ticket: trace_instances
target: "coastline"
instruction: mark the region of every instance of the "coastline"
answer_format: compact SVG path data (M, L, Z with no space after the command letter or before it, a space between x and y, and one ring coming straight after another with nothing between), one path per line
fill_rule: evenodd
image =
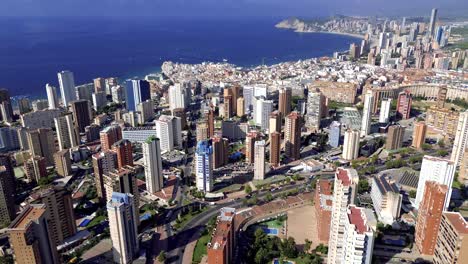
M308 31L294 30L294 32L299 33L321 33L328 34L341 35L346 36L353 37L361 39L364 39L365 36L364 35L349 33L344 32L328 31Z

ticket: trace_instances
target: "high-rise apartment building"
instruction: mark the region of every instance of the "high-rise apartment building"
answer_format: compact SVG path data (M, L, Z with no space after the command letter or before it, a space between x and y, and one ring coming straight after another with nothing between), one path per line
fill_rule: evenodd
M279 132L281 133L282 120L281 113L277 111L274 111L270 113L269 122L269 127L268 132L271 133L275 132Z
M254 119L257 126L261 127L262 130L268 130L269 128L269 120L270 114L273 110L273 101L271 100L267 100L263 97L262 97L255 99L255 104Z
M289 87L281 87L279 90L279 98L278 111L281 115L282 117L286 117L291 111L292 91L293 90ZM270 133L272 132L271 130Z
M118 168L122 168L125 166L130 165L128 166L133 166L133 156L132 145L130 141L128 140L120 140L118 141L112 145L112 151L116 153L117 161L117 166Z
M98 197L106 201L106 194L105 190L104 185L103 175L108 173L117 169L117 157L115 152L109 151L103 151L92 155L92 159L95 181Z
M189 106L190 102L190 91L186 86L179 83L175 83L175 84L169 87L169 92L168 90L169 98L169 105L171 110L178 108L182 108L186 109Z
M435 246L433 262L435 264L444 264L451 263L449 264L461 263L468 258L468 223L460 213L456 212L443 212Z
M67 149L78 146L80 142L79 143L78 133L73 121L71 113L63 116L54 119L56 130L59 148L61 150Z
M60 176L64 177L72 175L71 161L69 149L65 149L54 153L54 162L57 174Z
M307 129L314 131L316 131L320 129L321 118L322 114L323 100L326 100L325 99L321 92L317 90L316 91L312 90L311 89L308 93L307 98L306 112L305 121Z
M58 76L58 80L60 88L60 92L63 106L66 108L68 107L69 103L77 99L76 97L74 76L72 72L68 71L62 71L57 74Z
M151 99L150 92L150 85L148 81L144 80L127 80L125 86L125 98L126 106L127 110L132 111L136 111L138 104Z
M99 139L100 139L100 126L96 124L92 124L89 126L85 127L85 132L86 142L88 143L93 142Z
M213 169L216 169L221 167L227 164L228 162L228 157L229 143L228 139L224 138L220 136L217 135L211 138L213 150Z
M132 167L126 166L125 168L113 170L103 175L104 188L105 192L105 201L108 202L110 201L114 192L128 193L133 195L133 200L135 208L139 208L139 194L135 172L134 172Z
M207 127L208 125L207 137L210 138L214 136L215 127L214 126L214 113L213 109L210 108L206 113L207 117Z
M47 170L46 159L43 157L38 156L34 156L24 162L24 171L27 178L29 182L32 182L39 183L39 180L48 176L47 174Z
M40 264L44 263L51 264L56 264L60 263L58 254L55 243L50 236L49 229L48 218L45 204L36 204L34 205L28 205L16 218L10 225L7 230L9 237L10 243L14 253L14 258L16 263Z
M101 147L102 151L106 151L111 149L113 144L118 141L122 139L122 129L117 125L112 125L114 126L109 126L103 129L100 133L100 137Z
M46 84L46 91L48 104L48 108L51 109L55 109L59 107L58 97L56 89L56 87L49 85L51 84Z
M412 147L416 148L417 149L421 149L423 144L425 143L427 127L425 123L421 121L420 122L416 122L414 126L413 136Z
M345 234L345 226L348 221L348 212L347 214L348 205L353 204L356 198L357 188L359 177L356 170L352 169L348 169L338 168L335 174L333 192L333 201L331 217L331 225L329 242L328 259L328 263L347 263L343 261L346 254L345 239L347 234Z
M246 149L245 153L246 157L246 162L250 164L253 164L255 159L254 151L255 145L256 140L258 140L259 136L258 132L254 131L251 131L253 132L249 132L246 136L246 144L245 142Z
M360 135L358 130L354 130L348 129L346 132L345 130L342 158L346 160L353 160L359 157L359 148L360 140L359 142Z
M52 165L54 162L53 155L55 152L55 140L53 132L50 128L40 128L36 130L31 130L27 132L27 136L28 144L30 147L31 154L34 156L38 156L45 157L48 165Z
M459 176L458 178L459 182L463 183L465 186L468 185L468 148L466 148L463 155L459 168Z
M163 188L163 181L162 166L161 153L160 140L155 137L149 137L142 145L143 159L145 174L146 188L149 193L155 193L159 191Z
M213 188L214 179L213 178L213 148L210 143L210 141L205 140L203 141L199 141L197 145L195 159L195 164L196 186L199 191L207 192L211 192Z
M208 245L207 256L208 254L208 264L228 264L233 262L233 258L234 254L236 238L235 229L235 208L224 207L220 209L220 214L217 219L216 226L211 237L210 243Z
M412 97L410 92L409 91L405 91L400 93L399 93L397 101L397 112L398 116L402 119L406 119L410 118L410 115L412 103Z
M363 208L350 205L347 210L347 215L344 221L344 233L343 240L338 242L343 244L343 257L340 259L335 259L336 263L358 263L371 264L372 262L373 249L375 237L376 226L377 222L371 209Z
M177 108L172 110L172 115L181 119L181 126L182 130L186 130L187 126L187 117L185 109L181 108Z
M94 91L95 93L100 92L106 92L106 83L104 78L99 77L94 79L93 78L94 87Z
M70 102L71 109L77 130L81 133L85 132L85 127L90 125L92 120L91 108L90 103L88 100L76 100L78 101L74 101Z
M372 109L374 102L374 96L372 92L373 91L368 91L365 95L363 112L362 119L360 135L362 137L369 135L371 129L371 125Z
M292 111L286 118L284 131L285 135L284 137L285 145L285 156L292 160L296 160L300 159L301 137L301 127L302 119L298 112Z
M432 8L430 22L428 28L429 37L430 36L434 36L435 31L435 27L437 20L437 11L438 11L435 7L433 10Z
M181 119L177 117L173 116L161 115L156 122L156 126L157 136L160 140L161 145L161 149L162 153L172 151L175 147L182 148L182 136Z
M200 141L202 141L208 139L209 132L209 128L207 120L203 120L196 123L196 138L197 142Z
M274 168L279 167L280 163L280 159L281 141L281 134L278 132L272 132L274 133L270 133L270 151L269 155L270 161L270 166Z
M464 154L468 146L468 111L464 111L466 112L460 113L455 137L451 156L451 159L454 163L456 168L457 167L459 166L462 160Z
M243 117L241 116L245 115L245 104L244 97L239 97L237 100L237 107L236 116L239 117Z
M403 139L405 131L405 127L404 127L400 125L393 125L388 128L387 138L385 148L388 150L393 150L401 148L403 143Z
M53 186L41 189L33 193L27 200L31 204L42 204L46 205L46 210L48 218L49 234L52 240L55 244L57 246L63 243L65 239L70 237L76 234L77 230L73 208L71 193L62 186Z
M372 178L371 187L371 197L374 209L378 217L379 221L385 224L392 225L400 216L401 207L402 203L402 196L398 187L394 182L390 182L384 175L380 175Z
M96 111L98 111L105 106L106 106L107 102L107 99L106 94L104 91L100 91L92 94L92 101L93 109Z
M329 139L329 140L328 144L332 147L336 148L340 146L341 130L341 123L337 122L338 121L333 121L330 126Z
M455 171L455 167L453 162L447 159L429 156L427 154L423 159L421 167L416 196L415 203L415 207L419 208L421 203L425 199L424 193L425 185L427 181L433 181L439 184L447 185L448 189L447 195L445 201L445 209L448 208L450 201L452 191L451 189L454 178Z
M439 108L445 108L445 103L447 96L448 89L445 87L440 87L438 91L436 102L436 107Z
M138 255L139 250L138 233L138 229L137 229L139 213L138 212L138 208L134 206L134 198L132 194L125 193L113 192L110 200L107 204L107 209L109 221L109 226L112 245L113 259L115 263L126 264L130 264Z
M317 229L318 239L327 245L330 237L331 221L331 216L333 200L333 181L330 180L318 179L316 185L316 189L314 198L314 202L315 210L317 221Z
M382 100L381 105L379 117L379 123L388 123L389 121L391 105L392 99L390 98L388 99L386 99Z
M254 156L255 154L254 163L254 180L264 180L265 176L265 148L265 142L266 141L262 140L260 141L256 141L254 147Z
M154 108L153 103L151 100L147 100L138 104L136 108L136 111L140 112L141 118L142 119L140 123L144 124L144 123L149 121L153 118L154 114Z
M448 187L433 181L426 181L424 188L424 198L419 206L416 226L415 231L415 244L420 253L424 255L433 255L436 243L436 240L440 225L446 197L448 192Z
M12 181L12 177L14 181L14 175L10 168L8 167L9 165L3 162L3 161L9 162L5 160L5 157L1 157L2 161L3 165L0 165L0 209L0 224L5 225L10 223L12 219L14 219L16 214L15 195L15 189L11 189L15 187L15 183ZM10 162L11 167L11 161Z
M233 113L234 103L233 93L231 89L229 88L224 88L223 92L224 102L224 112L223 114L224 118L228 119L232 117Z

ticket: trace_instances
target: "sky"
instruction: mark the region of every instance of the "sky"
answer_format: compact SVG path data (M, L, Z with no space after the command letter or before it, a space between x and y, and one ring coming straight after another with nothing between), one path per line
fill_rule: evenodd
M435 7L440 9L440 15L468 15L468 1L464 0L341 0L0 0L0 16L97 16L116 17L127 16L136 17L140 16L151 17L284 17L292 16L307 17L326 17L334 14L355 15L420 16L429 16L431 8Z

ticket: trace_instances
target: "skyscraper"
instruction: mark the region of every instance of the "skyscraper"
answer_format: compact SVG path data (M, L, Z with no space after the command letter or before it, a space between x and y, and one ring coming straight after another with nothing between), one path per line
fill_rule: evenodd
M348 129L345 133L344 136L343 153L342 155L343 159L348 160L353 160L359 157L359 131L355 130Z
M72 174L71 162L70 153L68 149L65 149L54 153L54 157L55 167L58 175L64 177L68 176Z
M58 142L59 150L69 149L70 148L75 147L79 145L79 140L77 130L74 124L73 119L71 113L63 116L54 119L56 130Z
M73 114L73 118L75 122L75 125L77 129L81 134L85 131L85 127L90 125L91 124L92 116L90 102L87 100L76 100L78 101L74 101L70 102L71 110Z
M70 237L76 234L77 230L71 194L67 189L62 186L52 186L38 190L34 193L26 200L31 204L45 204L48 217L49 233L52 240L55 244L57 246L63 243L65 239Z
M130 264L138 255L139 250L138 233L137 227L138 223L138 208L135 208L133 195L129 194L114 192L110 200L107 204L107 209L109 221L110 237L111 235L113 258L114 262L124 264Z
M208 264L226 264L233 263L233 258L235 249L236 235L235 224L236 212L235 208L224 207L220 209L220 215L217 217L216 226L213 231L210 242L208 245L207 253L208 257Z
M468 111L464 111L466 112L460 113L457 128L451 156L451 159L454 163L456 168L457 167L459 166L463 157L464 153L468 146Z
M422 200L418 210L418 214L415 232L415 244L420 253L426 255L433 255L436 243L436 239L444 209L445 200L447 196L448 190L447 186L433 181L426 181L424 187L424 199Z
M255 147L255 143L259 136L259 134L255 131L251 131L253 132L249 132L246 136L246 144L245 142L246 149L245 153L246 157L246 162L250 164L253 164L255 159L254 151Z
M184 109L188 107L190 102L190 93L184 86L179 83L175 83L175 84L169 87L169 92L168 90L169 96L169 105L171 110L178 108L184 108Z
M0 120L5 122L9 122L11 121L13 116L13 112L11 100L9 91L6 89L0 88Z
M406 119L410 118L411 107L412 103L412 97L410 92L409 91L406 91L399 93L397 101L397 113L401 119Z
M412 143L412 147L416 148L417 149L421 149L423 144L425 143L426 133L427 127L425 123L423 122L416 122L414 126L413 139Z
M403 139L405 131L405 127L404 127L400 125L393 125L388 128L388 130L386 144L385 146L387 150L393 150L398 149L402 147Z
M285 143L285 156L292 160L296 160L300 159L301 137L301 125L302 119L298 112L293 111L286 117L285 128L285 134L284 139Z
M320 91L309 90L307 97L307 107L305 119L307 129L314 131L316 131L320 129L321 117L324 97Z
M281 113L278 111L274 111L270 113L269 122L269 127L268 132L271 133L276 132L280 132L281 134L282 118Z
M228 119L232 117L233 113L234 104L234 100L232 90L229 88L224 88L223 92L224 102L224 112L223 116Z
M136 111L137 107L137 105L151 98L150 93L150 83L145 80L127 80L125 86L125 94L126 106L127 110L132 111Z
M454 178L455 171L455 167L453 162L447 159L439 158L426 155L423 159L421 167L416 196L415 203L415 207L419 208L421 203L427 198L424 196L424 192L425 186L427 181L433 181L439 184L445 185L449 188L446 194L445 205L444 209L448 208L450 201L452 191L451 189Z
M139 208L139 193L138 189L136 176L132 168L127 166L126 168L118 169L109 172L103 175L104 186L105 194L106 201L109 202L112 198L112 194L115 192L128 193L133 195L133 201L135 208ZM136 222L139 223L139 217Z
M346 223L348 219L347 214L348 205L353 204L356 198L357 186L359 179L356 169L348 169L338 168L335 174L333 192L333 201L331 219L328 258L328 263L347 263L343 261L345 256L345 239L347 234L344 233Z
M95 93L102 92L106 93L106 83L104 78L98 77L93 80L94 86L94 91Z
M338 241L344 245L342 245L343 249L343 255L342 259L336 259L337 263L359 263L370 264L372 263L372 259L376 227L377 222L371 209L353 206L355 205L350 205L347 210L347 214L345 220L343 241Z
M163 188L163 181L162 166L161 153L160 140L154 136L149 138L142 144L143 160L145 172L146 189L150 193L155 193L159 191Z
M209 141L205 140L198 142L196 150L195 163L196 186L199 191L207 192L211 192L213 188L213 181L214 183L213 174L213 149Z
M239 97L237 100L237 107L236 116L239 117L243 117L241 116L245 115L245 102L243 97Z
M380 175L372 178L371 185L371 193L370 193L374 209L377 215L379 220L385 224L392 225L400 216L401 207L403 198L398 187L394 182L390 182L384 175Z
M224 138L220 136L217 135L211 138L213 150L213 169L216 169L221 167L227 164L228 162L228 156L229 144L228 139Z
M432 9L430 21L428 31L430 37L434 36L435 31L435 27L437 20L437 14L438 10L435 8L433 9Z
M154 114L153 107L154 109L153 102L150 100L146 100L137 105L137 111L140 112L142 118L141 122L142 124L149 121L154 118Z
M46 159L43 157L38 156L34 156L24 162L24 171L27 178L29 182L33 182L38 183L41 178L43 178L47 177Z
M270 159L270 163L271 167L278 167L280 164L280 158L281 138L281 134L278 132L272 132L274 133L270 133Z
M437 108L443 108L445 107L445 103L447 96L448 89L445 87L440 87L438 91L436 102L437 104L436 103Z
M210 108L206 114L207 114L207 125L208 129L207 133L207 137L210 138L214 136L215 127L214 126L214 113L213 109Z
M182 134L181 125L181 119L173 116L161 115L156 122L156 126L157 136L160 140L161 145L161 149L162 153L172 151L176 147L182 148L182 143L181 132Z
M468 223L459 212L443 212L441 222L438 233L434 253L433 264L460 263L468 258Z
M365 94L365 98L363 112L361 128L360 135L362 137L369 135L371 128L371 123L372 107L374 103L374 96L372 92L373 91L369 91Z
M58 76L58 80L60 87L62 102L65 108L69 106L67 105L72 101L76 100L75 85L74 76L72 72L68 71L62 71L57 74Z
M380 111L379 119L379 123L387 123L389 120L391 104L392 100L390 98L388 99L382 100Z
M279 90L279 98L278 111L281 115L282 117L286 117L291 111L292 90L290 87L281 87Z
M262 140L261 141L257 141L255 142L254 151L255 158L254 163L254 180L264 180L265 176L265 142L266 141Z
M196 123L196 140L198 141L202 141L208 139L209 129L208 123L207 120L202 120Z
M11 246L14 252L14 256L16 263L31 263L35 264L44 263L56 264L60 263L56 246L49 233L49 228L46 210L46 205L42 204L36 204L27 206L16 218L10 225L7 230L9 237Z
M270 114L273 110L273 101L271 100L267 100L263 97L261 97L256 99L256 103L255 107L254 118L255 121L257 126L260 126L262 130L268 130L269 128L269 118Z
M12 189L12 187L15 187L15 183L11 181L13 177L14 181L14 174L12 175L13 172L7 167L11 166L11 161L7 161L5 156L1 157L2 161L10 162L10 165L4 164L0 165L0 190L1 188L0 197L0 224L4 225L10 223L12 219L14 219L16 214L15 197L15 189Z
M133 166L133 156L132 145L130 141L128 140L120 140L118 141L112 145L112 151L116 153L117 157L117 165L119 169L124 167L125 166L130 165L128 166Z
M99 111L100 109L106 105L107 101L106 95L104 91L100 91L92 94L92 102L93 108L95 111Z
M28 144L30 147L31 152L33 156L38 156L45 157L49 166L54 164L53 154L55 153L55 140L53 132L50 128L40 128L36 130L31 130L27 132L27 136Z
M49 85L51 84L46 84L46 89L48 104L48 108L51 109L55 109L59 107L57 91L56 92L56 87Z
M112 145L116 142L122 139L122 129L117 125L112 125L114 126L109 126L103 129L100 133L100 137L101 147L102 151L106 151L111 149Z
M340 146L341 129L341 125L339 122L335 121L333 121L330 126L329 141L329 145L332 147L336 148Z
M117 157L115 153L109 150L107 151L102 151L93 155L92 157L93 169L94 173L95 181L98 197L106 201L106 193L104 185L103 175L108 173L117 169Z

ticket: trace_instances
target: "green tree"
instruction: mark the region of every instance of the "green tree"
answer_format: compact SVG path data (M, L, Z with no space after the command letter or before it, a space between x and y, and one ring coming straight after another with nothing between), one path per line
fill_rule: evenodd
M410 190L409 194L410 198L414 198L412 199L416 198L416 191L414 190Z
M158 261L162 263L165 263L167 256L166 258L166 253L163 249L163 251L161 251L157 258Z
M288 258L296 258L298 254L295 241L293 237L289 237L281 242L280 248L281 254L282 255Z
M445 147L445 143L443 139L442 139L438 141L438 146L442 148Z
M244 188L245 193L248 194L252 193L252 189L250 185L251 184L246 184Z
M425 143L423 144L422 144L421 148L425 151L432 149L432 146L429 144Z
M304 248L304 252L306 253L310 251L312 245L312 241L311 241L307 239L305 241Z
M255 263L260 264L266 263L269 262L268 255L268 250L264 248L260 248L255 255Z
M448 155L448 151L446 150L441 149L437 151L436 154L437 155L441 157L447 156Z
M360 194L370 191L370 187L369 183L367 179L360 179L358 183L358 193Z

